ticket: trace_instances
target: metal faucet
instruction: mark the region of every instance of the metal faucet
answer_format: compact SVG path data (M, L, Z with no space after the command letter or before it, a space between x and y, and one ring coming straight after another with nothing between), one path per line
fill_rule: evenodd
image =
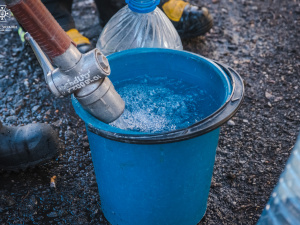
M109 123L117 119L123 112L125 107L125 103L115 89L111 82L107 77L110 73L110 67L107 58L96 48L85 54L81 54L73 42L56 21L40 0L5 0L8 8L13 12L14 16L18 21L28 32L25 37L31 46L43 70L46 81L52 93L58 97L64 97L73 94L77 99L84 109L97 118L105 123Z
M25 38L31 46L43 70L45 79L51 92L57 97L66 97L73 93L84 109L100 120L106 123L109 123L117 119L123 112L125 107L125 103L116 91L113 85L107 76L110 74L110 67L107 58L96 48L85 54L81 54L75 46L71 44L64 54L53 58L53 62L59 68L55 68L29 33L25 33Z

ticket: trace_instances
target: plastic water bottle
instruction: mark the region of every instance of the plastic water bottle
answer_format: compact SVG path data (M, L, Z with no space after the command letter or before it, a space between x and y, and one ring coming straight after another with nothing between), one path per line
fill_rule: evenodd
M300 136L299 134L297 142L294 148L288 161L285 169L281 176L277 185L272 194L270 199L263 212L260 219L256 225L300 225Z
M160 1L158 0L126 0L127 5L118 11L109 21L104 28L97 42L97 48L101 50L105 56L117 52L128 49L137 48L167 48L179 50L183 50L181 40L174 26L164 13L157 7Z

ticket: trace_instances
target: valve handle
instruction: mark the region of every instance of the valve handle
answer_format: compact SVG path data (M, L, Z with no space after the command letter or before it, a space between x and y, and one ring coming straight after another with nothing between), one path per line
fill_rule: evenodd
M7 7L11 10L17 20L27 31L34 39L38 44L43 51L51 60L56 57L62 55L70 47L71 43L75 45L70 38L57 22L40 0L6 0Z

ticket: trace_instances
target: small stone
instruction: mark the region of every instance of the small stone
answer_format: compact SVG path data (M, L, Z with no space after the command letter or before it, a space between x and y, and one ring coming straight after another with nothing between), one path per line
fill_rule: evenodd
M26 70L21 70L20 72L19 70L19 75L22 76L26 76L27 74ZM27 78L26 80L28 81Z
M246 119L243 119L244 124L245 123L249 123L250 122Z
M12 51L17 53L22 51L22 48L20 47L18 48L16 47L12 49Z
M15 91L11 88L7 91L7 95L14 95L15 93Z
M235 45L228 45L227 49L228 48L230 50L234 51L238 50L238 47Z
M17 121L18 118L15 116L10 116L6 118L6 122L13 122Z
M14 98L10 97L7 99L7 102L11 102L13 99Z
M55 127L60 127L62 123L62 121L60 120L58 120L52 123Z
M283 97L277 97L273 100L276 102L283 100Z
M88 140L88 136L87 135L82 138L83 141L87 141Z
M19 108L15 108L15 115L18 115L21 110L21 107L17 107Z
M50 115L51 114L51 110L50 109L44 114L46 115Z
M226 123L230 126L235 126L235 122L232 120L230 120Z
M49 212L51 213L47 214L47 216L53 218L53 217L57 217L58 216L56 212Z
M221 9L222 12L227 14L229 12L224 8Z
M274 97L272 94L266 91L265 93L265 97L268 99L273 99Z
M225 176L229 179L233 179L232 180L236 178L236 174L232 173L229 173Z
M227 39L223 38L221 38L217 40L219 43L226 43L227 41Z
M89 143L87 142L83 142L83 146L85 147L89 147Z
M29 87L29 84L28 79L25 79L24 81L24 85L27 87Z
M67 214L65 210L64 209L60 209L58 212L59 217L60 216L64 216L63 215Z
M32 109L32 113L36 112L37 111L42 107L38 105L36 107L35 105Z
M66 130L68 131L65 131L65 138L68 139L72 138L75 134L73 134L75 133L70 130Z
M25 101L22 99L18 101L15 105L16 108L21 107L23 107L25 105Z

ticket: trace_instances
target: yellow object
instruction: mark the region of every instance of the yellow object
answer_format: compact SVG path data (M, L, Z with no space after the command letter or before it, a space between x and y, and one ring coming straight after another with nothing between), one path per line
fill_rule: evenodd
M23 42L25 42L25 37L24 39L25 33L21 27L18 28L18 33L21 40L21 42L25 43Z
M51 177L50 182L50 187L55 188L56 188L56 181L57 177L56 176L52 176L54 177Z
M169 19L174 20L172 21L178 22L180 19L183 13L184 9L188 3L181 0L171 0L167 2L162 6L163 10Z
M89 39L85 37L82 34L81 35L77 29L71 29L65 33L67 33L67 34L73 41L76 45L85 44L90 44L90 43Z

